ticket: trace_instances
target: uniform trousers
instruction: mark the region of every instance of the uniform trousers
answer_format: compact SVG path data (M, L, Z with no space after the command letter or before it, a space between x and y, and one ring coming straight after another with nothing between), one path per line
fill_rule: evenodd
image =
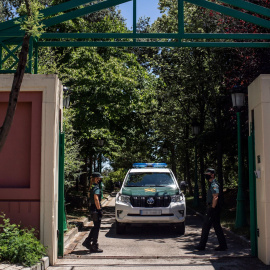
M212 224L213 226L218 239L219 245L219 246L228 248L227 247L226 240L221 226L220 223L220 211L219 207L215 208L208 208L205 216L204 221L202 228L202 231L200 243L199 245L202 247L205 247L208 239L210 228L211 230Z
M98 237L101 224L101 216L97 213L99 212L92 212L91 215L94 225L91 230L88 237L87 238L91 243L92 241L94 245L95 244L98 242Z

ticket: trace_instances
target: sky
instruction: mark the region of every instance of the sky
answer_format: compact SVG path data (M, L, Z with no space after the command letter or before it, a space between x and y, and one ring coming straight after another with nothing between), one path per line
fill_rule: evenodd
M150 24L152 24L156 19L156 18L161 16L161 14L159 10L158 9L158 1L160 0L137 0L137 22L140 17L150 17ZM133 17L133 0L129 2L125 3L118 6L118 9L120 9L123 17L126 19L127 28L132 29Z

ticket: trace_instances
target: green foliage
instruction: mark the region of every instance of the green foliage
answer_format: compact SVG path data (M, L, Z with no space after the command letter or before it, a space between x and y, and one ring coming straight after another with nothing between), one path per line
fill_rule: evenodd
M178 178L186 180L192 188L194 160L194 145L198 147L198 162L199 168L198 173L202 173L207 166L215 167L220 174L221 170L225 175L226 185L233 179L231 175L235 169L235 159L237 155L236 134L233 121L234 112L231 107L230 94L228 90L226 74L235 70L232 65L231 50L212 48L161 48L159 53L149 60L153 71L163 83L159 84L157 91L158 109L153 115L151 124L159 143L160 150L166 145L169 151L167 162L176 168ZM191 33L216 33L223 32L223 25L218 22L223 16L189 3L184 3L185 7L185 31ZM157 32L176 33L178 28L178 16L177 1L171 0L160 0L160 9L164 14L151 26L151 32ZM191 135L191 124L195 118L199 122L201 132L197 137ZM202 176L199 182L205 195L205 183ZM220 175L219 181L224 181ZM156 154L161 155L161 150ZM226 168L226 173L222 167Z
M14 22L21 25L21 30L25 31L29 36L37 37L38 38L41 34L45 32L43 29L44 24L41 23L42 18L43 20L43 15L39 13L39 10L44 7L40 2L39 0L26 0L29 1L29 10L27 10L27 6L24 2L19 8L18 11L20 15L28 15L17 20L17 21Z
M57 74L59 73L59 69L56 62L61 61L61 56L56 54L56 52L50 47L42 47L38 49L39 53L38 51L39 56L38 67L39 74Z
M201 171L207 166L219 167L223 173L225 186L235 186L236 154L237 153L235 124L230 102L228 78L240 77L235 72L238 63L246 66L247 60L241 56L247 54L248 50L238 49L232 53L232 49L198 48L124 48L40 48L39 69L41 73L58 73L60 78L71 90L72 110L66 132L70 128L72 132L66 135L66 158L65 171L66 187L72 186L78 175L82 157L86 164L85 171L89 170L89 160L95 160L101 153L110 160L114 169L129 168L134 161L166 161L178 173L178 179L189 181L192 188L194 156L194 145L198 145L198 163ZM128 32L120 14L113 9L108 9L67 21L49 28L48 32L91 33ZM224 15L185 2L185 31L192 33L223 33L228 24L223 25ZM153 32L176 33L178 29L178 9L176 0L159 0L159 6L163 15L150 27L148 18L139 20L137 30L141 33ZM200 121L201 134L197 137L191 136L191 124L194 117ZM106 138L106 145L101 149L94 144L98 138ZM65 2L65 0L46 1L49 5ZM165 146L168 150L167 156L162 151ZM224 160L218 165L218 157ZM244 68L240 67L239 73L243 73ZM18 0L13 0L18 7Z
M71 120L74 115L74 109L73 111L71 107L70 109L64 109L64 115L65 137L65 159L64 163L65 183L65 191L68 191L67 190L75 185L75 180L79 177L80 173L81 167L83 164L82 159L80 155L80 146L74 135L74 131Z
M0 261L8 261L11 263L19 263L25 266L31 266L38 262L46 253L46 249L38 240L35 236L35 230L21 229L19 225L10 223L10 219L5 217L5 214L1 214L0 217L3 221L3 224L0 224L0 228L3 230L0 233Z
M4 21L7 20L17 17L18 13L18 9L23 5L25 5L25 0L1 0L0 3L0 20L2 17ZM46 5L50 3L52 1L50 0L39 0L37 3L41 5Z
M5 16L4 15L4 6L2 2L0 2L0 22L4 21Z
M119 167L132 163L132 154L137 154L144 157L150 153L151 149L151 145L145 143L148 138L148 127L142 114L149 113L156 104L154 96L154 91L157 79L138 63L136 56L125 49L119 48L75 48L73 49L59 49L59 53L55 52L56 57L61 56L58 66L59 74L63 82L72 89L71 99L73 108L75 112L73 119L73 125L77 140L82 144L81 153L84 158L99 154L101 150L97 148L94 142L100 138L106 138L106 145L102 149L102 153ZM115 31L124 32L125 28L124 24L116 17L106 16L102 19L94 24L89 22L90 18L84 21L81 19L76 20L76 24L62 24L61 27L66 27L71 31L79 31L96 32L102 31L107 32ZM147 149L146 154L144 149L141 152L140 148Z
M123 169L119 169L113 172L109 172L108 176L106 177L105 178L104 184L105 186L105 190L113 190L114 185L119 182L122 183L126 175L127 171L128 170L121 168Z

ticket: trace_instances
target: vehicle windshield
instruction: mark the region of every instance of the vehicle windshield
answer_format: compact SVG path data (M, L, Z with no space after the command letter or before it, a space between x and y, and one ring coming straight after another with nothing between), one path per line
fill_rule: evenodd
M144 186L151 187L161 187L171 185L169 186L175 185L175 183L170 173L166 173L162 172L163 173L155 172L136 172L132 173L129 173L129 174L125 183L125 187L146 187Z

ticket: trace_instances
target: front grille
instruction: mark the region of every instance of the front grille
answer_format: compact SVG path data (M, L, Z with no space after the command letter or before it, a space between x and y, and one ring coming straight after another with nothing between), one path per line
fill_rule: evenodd
M132 196L130 200L131 200L131 205L134 207L151 207L149 208L156 207L168 207L170 204L171 200L170 196Z

